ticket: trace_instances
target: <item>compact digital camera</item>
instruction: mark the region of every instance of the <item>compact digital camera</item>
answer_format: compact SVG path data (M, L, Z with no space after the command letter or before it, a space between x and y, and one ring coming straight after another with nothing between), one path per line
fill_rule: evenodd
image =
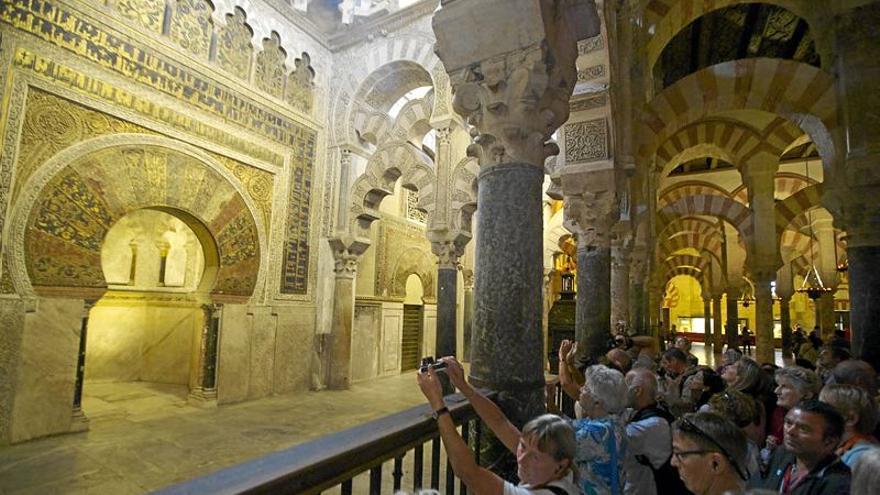
M436 361L433 356L426 356L421 359L420 372L425 373L429 368L433 368L436 371L443 371L446 367L446 363Z

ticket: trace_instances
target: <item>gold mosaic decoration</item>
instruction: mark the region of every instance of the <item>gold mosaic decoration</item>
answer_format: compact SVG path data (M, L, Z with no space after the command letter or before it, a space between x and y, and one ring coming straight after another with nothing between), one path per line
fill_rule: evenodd
M257 228L243 200L230 183L217 173L195 159L166 148L132 145L102 149L75 162L56 175L42 191L30 215L25 239L26 265L33 285L47 287L102 287L106 285L101 267L101 246L109 228L129 212L144 208L162 207L188 212L203 222L217 242L220 264L213 292L248 297L255 287L260 261L260 251Z
M171 18L169 35L179 46L193 55L202 58L208 57L213 27L212 17L213 8L207 0L177 0L175 11Z
M274 31L270 38L263 39L263 50L256 55L256 62L255 77L254 81L257 87L269 94L279 98L283 97L286 69L284 63L286 59L286 55L281 47L280 39Z
M117 0L116 5L116 9L122 16L130 21L137 26L140 26L151 32L161 34L163 26L165 11L165 0Z
M217 35L217 53L216 58L218 65L228 72L243 80L248 80L250 68L250 62L253 49L251 42L253 31L246 23L246 18L243 10L236 8L233 14L226 14L226 25L221 28Z
M220 163L238 179L248 192L248 195L257 206L261 213L264 224L265 231L271 231L272 198L274 187L274 175L261 169L249 166L227 157L211 153L211 156Z

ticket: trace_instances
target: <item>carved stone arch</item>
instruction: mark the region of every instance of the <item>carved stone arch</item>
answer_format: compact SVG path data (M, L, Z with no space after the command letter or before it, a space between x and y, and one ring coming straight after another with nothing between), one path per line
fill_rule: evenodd
M838 158L839 146L834 137L839 126L834 79L830 74L807 64L778 59L756 58L727 62L708 67L685 77L664 90L642 108L639 134L642 140L638 150L639 163L649 163L661 145L679 130L716 112L747 109L763 111L783 117L807 133L816 144L827 172Z
M58 290L103 291L106 286L100 262L100 250L105 233L122 216L139 209L157 209L174 214L190 225L204 243L214 241L218 252L216 280L210 293L215 297L250 298L264 285L265 270L261 269L266 250L266 233L257 208L235 176L206 153L190 145L164 137L135 134L114 134L80 142L57 153L43 164L28 180L10 215L9 245L12 252L8 259L11 277L18 292L27 295Z
M730 223L738 232L743 241L750 239L753 232L753 218L751 210L730 198L706 194L702 195L693 195L681 198L666 205L658 211L658 226L662 227L676 217L699 215L718 217Z
M824 183L817 183L801 190L776 204L776 223L777 233L779 234L788 229L797 217L812 209L822 207L821 199L824 189Z
M413 247L404 251L397 259L392 271L390 293L392 297L402 298L406 296L406 282L408 277L413 274L419 275L422 285L424 299L432 299L436 298L435 284L436 258L430 253L418 248Z
M431 130L430 120L432 110L434 105L433 101L434 95L432 90L423 98L411 101L402 108L395 121L390 133L390 138L395 140L404 141L408 141L421 138Z
M355 62L356 53L351 55L348 63L343 59L341 66L349 68L354 72L339 75L336 79L338 89L333 97L329 130L331 145L347 145L352 146L358 142L354 121L357 107L365 102L368 93L365 89L375 83L377 77L385 75L398 64L411 64L420 68L424 71L426 85L436 88L433 77L441 72L436 67L443 67L433 51L434 40L430 37L407 34L400 34L392 38L385 38L387 45L379 47L369 44L364 46L364 57Z
M402 186L419 192L418 208L427 213L429 225L433 216L435 204L435 188L436 178L430 157L409 143L389 143L378 148L369 160L364 173L355 181L352 187L350 210L352 219L351 230L356 236L369 237L370 224L379 218L378 206L386 196L393 194L395 183L400 179Z
M702 181L685 181L676 183L662 191L658 195L658 200L657 204L660 209L669 204L691 196L716 196L727 199L733 199L729 192L721 187L713 183Z
M662 272L662 283L665 287L674 277L682 275L685 276L689 276L695 279L701 287L701 289L705 287L704 273L692 267L680 266L682 267L675 267L669 268Z
M657 151L656 169L661 177L665 177L679 164L703 156L707 156L723 160L734 165L739 165L742 161L742 157L762 143L762 136L757 130L746 124L729 119L709 118L692 123L679 129L663 142Z
M665 259L663 263L666 267L675 267L684 266L693 267L702 272L706 271L709 267L711 263L711 260L702 256L703 255L697 256L689 254L673 254L673 255Z
M663 240L660 244L657 251L657 257L658 261L664 260L675 253L687 249L692 249L709 256L716 262L720 264L721 247L721 243L720 239L716 237L693 233L679 235Z
M703 217L695 216L683 216L674 219L664 226L662 230L658 231L658 237L671 237L685 233L696 233L702 235L721 237L721 229L718 224Z
M675 36L684 28L699 18L717 10L738 4L749 3L761 3L774 5L785 8L806 21L809 25L814 26L822 12L814 8L810 8L810 2L801 0L704 0L698 3L691 0L651 0L646 4L645 13L649 25L654 25L654 34L648 41L646 48L649 73L651 73L656 62L663 50ZM818 52L822 53L821 40L814 37Z
M453 224L456 229L467 232L472 232L472 218L477 208L479 167L477 159L470 157L465 157L455 166L451 175L452 179L450 202Z

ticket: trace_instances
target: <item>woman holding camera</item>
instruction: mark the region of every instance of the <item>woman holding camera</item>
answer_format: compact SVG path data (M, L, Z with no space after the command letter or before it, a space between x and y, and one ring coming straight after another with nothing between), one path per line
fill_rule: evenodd
M461 364L451 356L438 361L446 365L445 371L451 382L469 401L479 416L492 430L495 435L517 458L518 472L521 483L517 487L477 464L473 453L458 433L443 399L441 384L437 376L438 371L430 366L418 373L418 384L434 412L441 438L454 473L477 495L578 495L582 493L576 483L573 460L576 448L574 432L568 422L554 415L546 414L529 421L521 432L510 422L497 405L477 392L466 382Z

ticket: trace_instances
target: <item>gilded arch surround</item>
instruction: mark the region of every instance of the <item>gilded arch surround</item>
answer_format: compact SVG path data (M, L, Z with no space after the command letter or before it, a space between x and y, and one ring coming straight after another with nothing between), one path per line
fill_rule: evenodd
M116 219L133 210L148 207L164 207L183 211L201 221L214 238L220 250L220 265L213 294L248 298L264 288L267 235L257 208L235 176L205 152L184 143L163 137L134 134L116 134L91 139L75 144L57 153L36 170L26 183L11 212L7 246L9 273L15 286L22 295L33 296L36 292L34 287L43 285L68 287L96 288L97 275L103 285L103 275L99 266L94 266L94 238L103 241L103 235ZM81 253L90 256L92 265L81 281L76 276L51 280L34 276L33 257L28 245L36 241L31 226L40 219L41 213L54 210L45 194L50 186L58 186L67 179L72 186L77 180L68 173L94 157L121 152L145 155L152 151L157 156L174 157L170 166L181 170L168 173L168 162L159 158L147 169L165 166L164 173L153 174L144 188L145 197L130 196L126 198L123 188L116 188L100 164L92 166L97 175L79 182L103 194L98 196L103 205L90 202L91 213L105 220L84 221L83 226L90 226L92 239ZM188 202L181 194L186 188L168 183L165 177L179 174L202 185L201 191ZM205 191L222 200L205 201ZM44 227L43 232L52 238L53 229ZM73 234L62 234L55 240L61 240ZM100 264L100 242L96 261Z

